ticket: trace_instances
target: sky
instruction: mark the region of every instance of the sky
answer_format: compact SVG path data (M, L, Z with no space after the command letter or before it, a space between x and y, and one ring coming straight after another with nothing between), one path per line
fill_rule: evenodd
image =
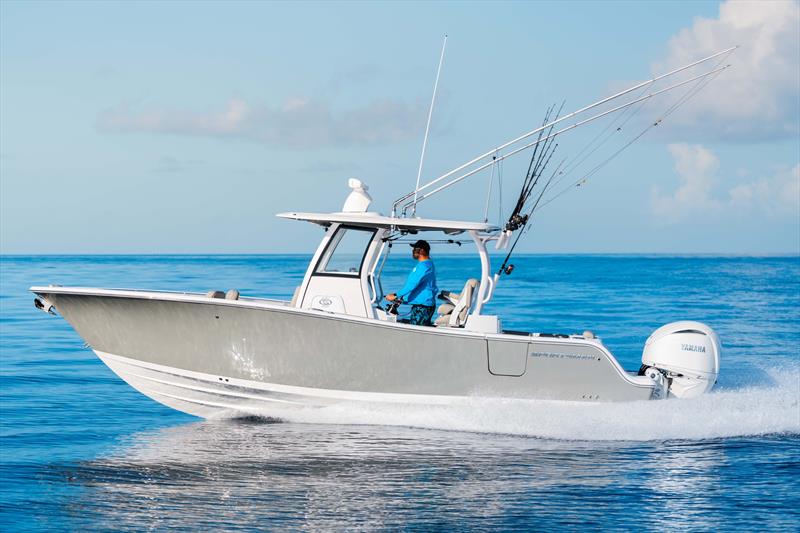
M800 8L797 1L725 2L439 2L435 3L101 2L22 2L0 1L0 254L237 253L312 253L322 233L318 226L273 217L283 211L339 211L348 193L347 178L357 177L369 186L373 210L388 213L393 200L414 188L430 99L444 33L448 39L424 166L424 182L540 124L547 106L563 102L566 113L632 84L737 44L741 47L725 59L731 66L671 114L668 100L652 101L606 147L606 155L658 117L664 120L585 181L539 211L519 250L534 253L637 253L800 254ZM418 216L482 221L490 173L482 173L419 205ZM497 221L510 209L528 164L526 155L503 165L503 204L494 188L490 220ZM556 158L575 158L604 124L562 135Z

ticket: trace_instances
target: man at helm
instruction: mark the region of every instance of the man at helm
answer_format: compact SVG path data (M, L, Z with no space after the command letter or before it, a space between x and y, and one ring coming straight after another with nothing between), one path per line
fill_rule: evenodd
M386 299L390 301L401 299L405 302L411 304L409 323L419 325L430 326L435 309L435 299L438 292L436 281L435 270L433 262L430 258L430 244L424 240L419 240L411 245L413 258L418 262L409 275L405 284L400 291L387 295Z

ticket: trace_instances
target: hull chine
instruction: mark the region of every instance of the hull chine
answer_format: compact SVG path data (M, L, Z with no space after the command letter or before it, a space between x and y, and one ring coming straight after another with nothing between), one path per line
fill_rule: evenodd
M245 416L256 416L273 419L289 417L299 410L320 408L343 402L397 403L444 405L469 402L469 397L437 395L371 393L301 387L252 381L212 375L149 363L126 357L94 350L95 354L116 374L133 388L161 404L185 413L204 418L235 418Z

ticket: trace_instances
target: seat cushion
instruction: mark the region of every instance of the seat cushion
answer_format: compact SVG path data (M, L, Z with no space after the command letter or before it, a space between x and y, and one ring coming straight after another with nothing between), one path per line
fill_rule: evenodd
M448 315L442 315L444 316L440 316L435 320L434 325L438 327L447 327L449 324L450 316Z
M454 310L455 306L455 305L448 303L442 303L438 308L438 313L441 315L449 315Z

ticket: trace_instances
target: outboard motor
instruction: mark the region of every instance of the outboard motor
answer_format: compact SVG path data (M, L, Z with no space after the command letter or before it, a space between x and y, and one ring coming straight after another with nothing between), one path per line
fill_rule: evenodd
M640 374L649 376L656 381L661 382L671 396L682 398L693 398L711 390L716 382L719 371L721 344L717 335L710 327L700 322L688 321L680 321L665 325L656 330L646 341L642 356L643 365Z

